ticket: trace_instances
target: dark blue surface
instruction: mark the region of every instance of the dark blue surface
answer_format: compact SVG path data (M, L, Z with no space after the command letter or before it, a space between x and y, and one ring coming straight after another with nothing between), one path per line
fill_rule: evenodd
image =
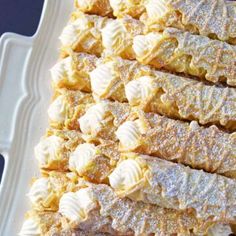
M32 36L35 32L37 28L39 21L41 13L44 0L0 0L0 36L5 32L12 32L22 34L28 36ZM4 166L4 162L1 156L0 157L0 181L1 179L2 173Z
M33 35L37 28L41 13L43 4L43 0L0 0L0 35L5 32L13 32L29 36Z

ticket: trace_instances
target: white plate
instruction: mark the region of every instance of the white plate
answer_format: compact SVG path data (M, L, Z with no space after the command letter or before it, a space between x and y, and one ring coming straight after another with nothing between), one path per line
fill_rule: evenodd
M49 70L56 61L58 57L58 50L59 46L58 37L67 21L72 10L73 6L73 0L45 0L44 6L40 23L36 34L32 37L26 37L15 34L9 33L4 34L0 39L0 153L4 155L5 159L5 167L0 192L0 236L13 236L17 235L21 227L24 217L25 212L29 209L28 200L26 194L29 188L29 184L32 177L38 175L38 169L37 164L34 158L33 148L44 133L48 125L47 110L50 100L51 93L50 86L50 77Z

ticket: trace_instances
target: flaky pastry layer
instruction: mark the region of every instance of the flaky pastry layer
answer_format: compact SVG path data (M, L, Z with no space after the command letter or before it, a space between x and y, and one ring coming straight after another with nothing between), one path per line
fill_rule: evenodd
M109 99L116 100L120 102L127 102L133 107L138 107L146 112L153 112L165 115L174 118L189 120L195 120L202 124L213 124L220 125L233 132L236 128L236 93L234 88L227 88L207 85L201 82L167 73L154 70L148 66L144 66L134 61L125 60L115 57L104 57L100 58L92 57L94 67L83 81L86 87L91 89L95 100L100 99ZM77 68L83 67L84 63L91 59L91 54L73 54L74 64L78 65ZM69 75L63 79L59 75L58 78L59 87L63 80L64 87L70 87L71 78ZM77 84L80 85L81 78L77 77ZM81 70L75 69L73 74ZM69 74L66 68L64 73Z
M87 232L106 233L113 235L158 235L162 234L169 235L176 233L181 233L189 236L192 230L197 233L205 233L210 226L216 223L212 221L202 221L196 218L195 214L187 211L178 211L140 202L136 202L126 198L119 198L109 186L105 185L97 185L82 181L79 181L77 191L84 189L89 193L94 202L94 203L86 214L86 217L79 221L70 220L63 212L38 211L32 210L26 216L26 220L32 220L31 224L23 225L22 232L31 229L31 232L36 230L41 233L38 235L50 235L57 234L61 235L64 232L71 233L80 230ZM71 202L69 206L71 213L78 203L75 202ZM65 193L66 194L76 195L78 192L74 191ZM77 215L76 211L73 212Z
M173 28L167 28L162 32L145 32L145 28L140 21L126 17L114 20L94 15L87 15L80 12L75 14L75 20L69 23L65 28L60 37L62 42L64 54L68 54L68 50L73 50L77 52L85 52L100 55L104 52L109 55L113 55L120 56L125 59L135 59L144 64L149 64L157 68L163 68L175 72L179 72L199 77L215 83L221 82L225 82L229 85L236 86L235 78L236 70L235 65L236 47L221 41L210 39L204 36L194 35L188 32ZM95 50L91 50L91 42L93 42L92 47L96 45ZM83 24L79 21L84 21Z
M121 0L123 1L109 0L100 1L98 0L91 0L87 1L83 0L76 0L76 7L83 12L91 14L97 14L103 16L109 16L112 12L114 16L121 17L125 15L129 15L136 18L140 17L140 18L150 29L154 29L160 31L167 27L173 27L210 37L219 39L223 41L226 41L232 44L236 44L236 32L235 28L236 6L234 2L223 0L207 0L200 2L197 0L161 0L157 1L155 0L139 1L131 0L133 1Z
M224 223L236 223L235 203L236 181L216 174L210 174L199 170L191 169L182 165L163 160L149 156L140 155L132 153L130 154L126 153L123 157L125 161L121 161L109 177L110 183L120 197L129 197L133 200L159 205L163 207L179 210L188 210L191 212L195 212L198 218L204 220L212 220Z

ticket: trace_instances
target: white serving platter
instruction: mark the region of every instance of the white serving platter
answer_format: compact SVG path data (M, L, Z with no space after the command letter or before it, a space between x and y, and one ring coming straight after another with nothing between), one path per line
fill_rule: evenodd
M26 194L29 189L29 185L32 177L37 176L39 171L34 156L33 149L48 126L47 109L50 102L51 93L50 84L50 75L49 70L57 60L59 44L58 37L66 24L73 7L73 0L45 0L42 14L39 26L35 35L31 37L26 37L11 33L4 34L0 39L0 153L5 157L5 167L0 188L0 236L13 236L17 235L21 227L24 217L25 212L29 209L28 201Z

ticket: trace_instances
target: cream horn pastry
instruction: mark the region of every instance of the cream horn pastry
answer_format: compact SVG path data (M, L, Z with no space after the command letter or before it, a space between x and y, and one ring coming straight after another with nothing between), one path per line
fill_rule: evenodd
M111 99L121 101L127 101L133 107L138 107L146 112L154 112L169 116L169 117L187 120L195 120L202 124L213 124L220 125L232 131L236 129L236 89L230 88L211 86L201 82L167 73L154 70L147 66L143 66L134 61L124 60L120 58L106 58L98 60L96 69L90 72L91 87L95 99Z
M51 133L46 134L35 147L35 156L38 161L42 174L51 170L67 172L65 171L72 171L78 175L92 182L97 183L107 183L107 178L111 171L120 159L120 153L118 149L118 143L112 142L105 140L98 144L90 143L84 143L82 135L79 131L69 130L52 130Z
M208 85L198 81L175 75L164 72L156 71L147 66L142 65L135 61L125 60L118 57L102 57L100 59L93 57L96 68L89 72L88 77L84 81L85 86L92 89L93 95L96 100L103 99L107 99L116 100L120 102L128 102L130 106L139 108L147 112L153 112L162 114L174 118L188 120L195 120L202 124L213 124L220 125L231 131L236 129L235 119L236 115L236 96L235 89ZM80 58L87 62L92 56L88 54L76 54L72 56L76 59L76 64L80 63ZM70 83L71 78L65 68L61 73L69 75L65 80L64 85ZM61 77L56 77L55 80L59 81ZM78 81L78 85L83 84ZM72 73L77 73L76 70Z
M40 168L44 170L51 170L68 171L68 163L69 153L74 151L76 147L80 144L84 143L81 132L74 130L63 130L49 129L44 136L40 139L39 143L35 146L34 150L35 156L38 162Z
M130 106L126 103L112 102L105 100L98 103L92 102L92 98L91 94L86 94L82 92L78 91L70 91L66 90L66 92L60 95L53 101L48 110L49 117L51 122L51 127L66 130L74 130L81 131L83 134L82 138L86 141L95 141L99 142L99 139L111 140L115 140L115 132L118 126L124 122L130 114L131 110ZM67 93L69 91L69 96Z
M76 7L81 11L85 13L92 14L96 14L102 16L109 16L113 14L116 17L124 17L122 16L128 15L135 18L139 18L144 11L145 11L145 7L144 2L146 1L140 0L110 0L76 0L75 3Z
M75 190L76 182L71 181L71 176L68 174L63 172L51 171L47 171L49 172L44 172L44 174L42 177L35 179L32 180L32 184L30 188L29 192L27 195L32 205L32 209L36 210L37 211L52 211L57 212L58 208L59 201L61 197L65 192L71 191Z
M125 59L137 59L140 63L152 65L156 68L163 68L174 72L178 72L199 77L207 80L213 83L225 82L231 86L236 86L235 78L236 72L235 60L236 56L236 47L221 41L210 39L204 36L194 35L188 32L172 28L167 28L162 32L150 32L146 34L141 22L127 17L114 20L110 19L106 24L95 25L91 17L97 18L97 21L105 21L106 18L95 16L87 15L80 12L78 18L67 26L62 33L61 38L63 48L70 48L77 52L86 52L98 55L104 52L108 55L113 55L120 56ZM86 37L81 38L80 35L83 30L79 28L84 27L81 23L73 27L72 26L77 21L82 19L90 22L90 27L84 31L88 32L95 30L99 31L99 36L96 41L99 46L97 45L96 49L101 48L99 53L89 50L82 46L87 39ZM73 38L78 46L74 48L73 44L68 43L62 40L68 36L68 28L70 28L70 38Z
M103 139L106 140L110 140L114 141L118 139L115 137L115 132L120 125L127 119L131 112L131 110L128 104L124 103L104 101L100 101L102 102L97 103L89 108L78 120L78 124L82 133L83 133L83 138L88 141L98 142Z
M109 233L112 235L158 235L162 234L169 235L176 233L181 233L189 236L191 231L198 233L203 233L207 231L208 227L216 223L212 221L204 221L197 219L194 213L190 213L186 211L178 211L170 209L166 209L158 206L141 202L136 202L126 198L119 198L111 188L107 185L96 185L85 182L81 184L79 180L77 190L63 193L59 201L58 207L58 211L49 213L44 211L35 214L33 208L33 213L28 213L27 219L22 228L21 233L22 236L30 229L39 232L39 235L47 235L46 228L50 233L59 233L68 230L76 232L77 229L85 231L105 233ZM42 218L49 218L47 224ZM53 223L50 226L49 222Z
M226 223L236 223L236 217L235 203L236 199L236 181L220 175L207 173L201 170L190 169L189 167L152 157L132 153L130 154L127 153L123 155L124 160L119 163L116 168L109 177L110 185L120 197L129 197L133 200L159 205L163 207L178 210L186 210L196 213L196 217L203 220L211 220Z
M236 31L235 27L236 21L236 5L234 1L220 0L206 0L202 1L194 0L147 0L145 3L145 12L141 18L150 29L154 29L160 31L168 27L172 27L181 29L185 31L189 31L195 34L198 34L225 41L232 44L236 44Z
M137 109L130 110L129 114L126 112L118 113L123 117L128 116L117 125L114 122L114 117L110 113L110 118L98 116L96 110L98 106L101 107L105 105L113 108L118 105L123 106L124 104L109 102L104 103L98 103L90 108L90 111L85 113L79 120L81 132L84 134L84 139L91 140L96 140L102 142L106 140L117 142L119 143L119 150L123 152L135 152L143 154L150 155L164 159L181 163L198 169L202 169L208 172L216 173L235 178L236 176L236 154L235 149L236 141L234 133L230 134L220 130L216 126L204 127L199 126L195 120L190 123L171 119L152 113L146 113ZM101 118L97 125L90 121L90 117L97 117ZM85 153L92 153L86 145L86 149ZM92 121L97 121L98 119L93 118ZM81 158L84 155L80 154Z
M91 94L82 92L76 90L76 91L64 89L60 89L55 92L55 95L52 102L49 107L48 112L48 114L50 122L50 126L57 129L61 129L63 128L77 130L79 129L77 119L84 114L84 113L88 108L90 105L94 103L94 100Z
M128 59L135 59L135 55L132 48L133 40L134 36L138 35L143 34L144 30L144 24L138 20L132 18L127 16L116 20L98 16L94 15L88 15L81 12L74 12L72 15L72 19L64 29L61 34L60 38L62 45L61 51L63 56L71 54L71 50L78 52L85 52L93 54L100 56L106 48L106 53L110 55L118 55Z
M236 82L235 78L236 72L235 60L236 52L236 46L231 45L217 40L213 40L203 36L196 35L173 28L167 28L161 33L155 32L151 32L145 35L135 36L133 40L133 49L136 55L136 58L140 63L152 65L156 68L163 68L175 72L179 72L199 77L214 83L225 82L231 86L236 86Z
M50 71L51 73L52 80L52 84L53 88L57 89L59 88L78 89L87 92L91 92L89 77L88 73L94 69L96 64L97 57L93 55L81 53L77 54L75 54L74 53L70 56L60 60L54 65Z
M121 17L125 15L129 15L135 18L140 18L150 30L161 31L167 27L172 27L181 29L185 31L189 31L195 34L198 34L225 41L232 44L236 44L236 31L235 27L236 21L236 5L234 1L220 0L205 0L200 2L197 0L152 0L141 1L133 0L101 0L103 1L95 0L76 0L76 7L83 12L91 14L97 14L103 16L113 15L117 17Z
M202 169L208 172L219 174L234 178L236 177L236 148L235 150L236 140L235 133L230 134L219 130L216 126L204 127L199 126L197 122L193 121L190 123L171 119L152 113L146 113L139 111L134 113L123 123L119 126L116 132L116 135L119 141L119 149L124 152L135 152L153 156L187 165L193 168Z
M103 50L101 42L101 31L106 24L112 20L108 18L104 17L99 17L95 15L88 15L78 11L73 13L70 20L63 30L59 38L61 42L62 46L61 51L61 56L64 57L70 54L71 50L79 52L86 52L97 55L101 54Z

